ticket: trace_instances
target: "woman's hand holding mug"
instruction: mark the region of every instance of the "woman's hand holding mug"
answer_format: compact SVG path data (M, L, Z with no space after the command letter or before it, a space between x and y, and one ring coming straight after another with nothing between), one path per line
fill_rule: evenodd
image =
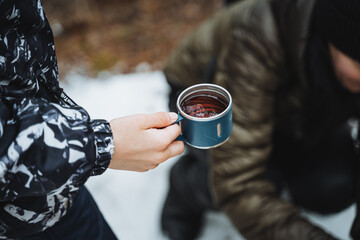
M181 154L184 150L184 142L193 147L203 149L213 148L224 144L229 138L232 131L232 98L228 91L220 86L206 83L207 84L197 84L186 89L178 96L177 103L178 114L162 112L153 114L143 114L117 118L110 121L110 125L112 130L115 148L109 168L143 172L156 167L161 163L168 159Z
M142 114L123 117L114 119L109 122L112 130L115 148L109 168L142 172L152 169L168 159L178 155L182 153L184 149L184 144L180 141L174 141L179 135L181 131L179 125L173 124L179 116L175 113L158 112L160 113L148 114Z

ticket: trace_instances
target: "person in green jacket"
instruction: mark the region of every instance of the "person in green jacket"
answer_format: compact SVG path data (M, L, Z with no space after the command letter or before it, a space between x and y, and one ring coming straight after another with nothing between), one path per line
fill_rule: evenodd
M358 133L360 106L360 2L353 0L244 0L224 8L183 39L170 56L164 71L172 90L170 102L171 107L179 90L200 82L212 82L227 88L233 97L233 131L229 140L223 145L210 151L191 149L171 168L169 192L163 208L161 224L163 230L172 240L195 239L201 228L204 211L211 209L218 209L225 212L242 236L249 240L284 239L288 240L313 239L320 240L336 238L311 222L302 215L302 208L325 215L339 212L359 201L359 141ZM360 240L360 224L357 216L351 228L351 238Z

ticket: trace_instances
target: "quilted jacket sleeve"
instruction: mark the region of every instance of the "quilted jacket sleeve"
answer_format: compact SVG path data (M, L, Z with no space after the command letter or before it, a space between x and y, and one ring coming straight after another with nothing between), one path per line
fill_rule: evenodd
M169 81L176 86L183 85L187 86L198 82L207 57L214 55L218 56L218 62L215 74L215 82L225 87L233 95L233 132L227 143L213 150L212 154L211 171L212 185L216 201L221 210L228 215L241 234L250 240L263 240L268 239L281 240L334 239L334 238L302 217L300 211L295 206L276 195L274 186L265 176L266 163L272 148L271 136L274 122L274 96L278 83L281 70L284 65L284 51L277 38L277 28L272 13L269 1L257 0L242 2L222 11L193 32L179 45L170 58L165 73Z

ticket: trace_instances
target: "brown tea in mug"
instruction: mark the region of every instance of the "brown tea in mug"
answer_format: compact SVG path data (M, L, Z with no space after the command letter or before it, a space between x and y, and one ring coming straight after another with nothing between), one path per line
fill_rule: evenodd
M180 105L182 111L189 115L193 117L202 118L206 118L210 117L215 116L221 113L227 108L228 104L227 104L225 99L221 99L221 97L213 95L205 94L199 94L191 96L190 96L183 101Z

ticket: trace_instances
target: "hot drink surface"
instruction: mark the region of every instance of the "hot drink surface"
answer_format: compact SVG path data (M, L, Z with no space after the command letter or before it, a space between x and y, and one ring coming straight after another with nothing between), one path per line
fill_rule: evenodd
M215 116L221 113L227 108L227 104L216 96L208 95L197 95L189 97L182 102L180 108L187 114L193 117L202 118L206 118L210 117Z

